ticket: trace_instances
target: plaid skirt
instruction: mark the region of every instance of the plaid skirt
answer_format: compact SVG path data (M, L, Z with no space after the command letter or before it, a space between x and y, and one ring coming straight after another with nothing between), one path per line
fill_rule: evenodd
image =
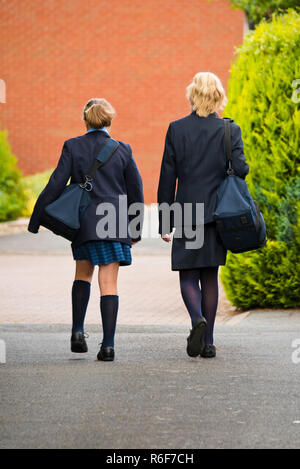
M72 247L72 251L74 260L88 260L94 265L99 265L108 264L114 262L119 262L121 266L129 265L132 263L131 252L131 247L124 243L112 241L99 240L95 241L89 241L82 244L75 248Z

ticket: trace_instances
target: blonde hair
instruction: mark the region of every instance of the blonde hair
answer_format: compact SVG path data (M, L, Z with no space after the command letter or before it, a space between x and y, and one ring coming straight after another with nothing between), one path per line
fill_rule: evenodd
M114 109L108 101L103 98L93 98L88 101L84 107L83 114L83 119L91 129L92 128L98 129L104 127L109 127L113 118L114 118L116 113Z
M220 80L216 75L210 72L199 72L194 77L192 82L186 89L186 96L190 102L193 110L200 116L206 117L207 115L225 107L227 99L224 89Z

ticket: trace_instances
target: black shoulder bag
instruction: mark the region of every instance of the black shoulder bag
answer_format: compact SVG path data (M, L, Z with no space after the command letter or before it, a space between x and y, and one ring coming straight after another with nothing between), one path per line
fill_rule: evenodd
M230 131L230 120L224 117L226 155L228 163L227 176L218 188L217 197L217 203L214 215L217 230L225 248L234 253L240 253L260 248L266 245L267 239L266 227L264 219L259 209L257 202L252 199L245 180L235 175L232 165L231 138Z
M83 214L91 202L91 198L89 193L92 189L92 180L97 170L103 166L111 157L118 147L119 143L110 137L102 146L96 157L92 168L89 173L85 176L85 181L82 183L77 183L69 184L55 201L46 206L43 212L40 220L40 224L50 230L55 234L63 237L70 241L74 240L80 228L80 221Z

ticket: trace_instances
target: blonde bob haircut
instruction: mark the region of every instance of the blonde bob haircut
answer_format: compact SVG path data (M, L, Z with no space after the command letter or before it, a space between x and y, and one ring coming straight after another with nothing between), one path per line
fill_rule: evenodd
M104 127L109 127L113 118L114 118L116 113L114 109L108 101L103 98L93 98L88 101L84 107L83 114L83 119L86 123L89 128L93 128L98 129Z
M200 116L204 117L225 107L227 99L224 89L220 80L216 75L210 72L199 72L194 77L192 82L186 89L186 95L191 104L193 110Z

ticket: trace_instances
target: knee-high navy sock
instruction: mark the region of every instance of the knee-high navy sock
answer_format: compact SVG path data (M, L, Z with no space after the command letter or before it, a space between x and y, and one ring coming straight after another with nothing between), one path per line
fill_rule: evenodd
M90 295L90 282L85 281L81 280L76 280L73 282L72 293L72 312L73 318L72 333L76 332L80 332L84 333L84 321L86 313L88 303Z
M187 270L180 270L180 285L182 297L191 318L192 324L193 325L195 324L196 320L202 316L202 305L201 307L202 297L201 292L199 284L200 278L200 274L199 269L191 269Z
M214 267L206 267L200 269L200 276L202 296L202 311L207 323L205 341L206 344L212 345L214 341L213 335L215 319L217 310L218 300L218 266Z
M102 296L101 295L100 304L101 315L102 319L103 335L102 347L114 347L114 339L117 319L119 298L117 295L106 295Z

